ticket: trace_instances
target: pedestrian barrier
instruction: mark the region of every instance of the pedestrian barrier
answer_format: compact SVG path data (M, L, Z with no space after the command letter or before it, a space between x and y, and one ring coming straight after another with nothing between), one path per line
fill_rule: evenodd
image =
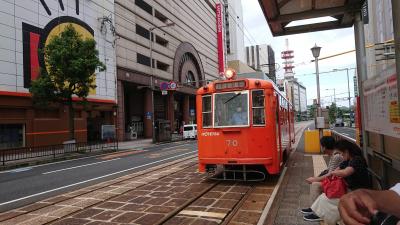
M106 142L82 143L73 143L57 145L48 146L32 147L26 147L18 148L4 149L0 150L0 161L3 166L8 162L23 160L42 157L50 157L55 158L60 155L64 155L72 153L83 153L97 151L101 151L118 150L118 141L108 141Z
M319 135L319 131L317 130L306 130L304 133L304 140L305 148L304 148L306 153L320 153L320 148Z

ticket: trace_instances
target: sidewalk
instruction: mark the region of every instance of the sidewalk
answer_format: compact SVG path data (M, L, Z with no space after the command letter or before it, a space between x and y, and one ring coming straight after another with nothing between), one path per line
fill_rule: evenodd
M318 225L319 223L304 221L303 219L303 215L300 211L300 209L309 207L311 204L309 200L309 184L305 182L305 179L317 173L318 174L326 165L325 161L322 155L309 155L304 152L304 136L302 135L296 150L291 156L287 164L287 171L275 200L272 206L267 219L264 224L285 225Z

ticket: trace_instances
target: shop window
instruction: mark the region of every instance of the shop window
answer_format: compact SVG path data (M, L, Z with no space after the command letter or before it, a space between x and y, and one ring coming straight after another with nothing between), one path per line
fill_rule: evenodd
M169 42L165 39L157 35L156 36L155 40L156 38L156 43L165 47L167 47L168 43Z
M135 4L140 8L142 9L148 13L152 15L152 7L147 3L143 0L135 0Z
M137 34L147 39L151 38L150 37L150 31L143 27L137 24L136 25L136 34Z
M155 10L155 17L161 21L165 23L168 21L168 18L161 13L159 11Z
M165 71L167 71L169 67L169 65L165 63L158 61L157 62L157 69Z
M22 124L0 124L0 149L6 149L11 148L24 147L25 143L24 144L25 132L24 125Z
M150 57L143 55L139 53L137 53L137 63L148 66L150 66Z
M256 125L265 125L265 97L263 91L264 90L256 90L252 91L252 102L253 120L253 124Z
M202 124L204 128L211 127L212 125L212 101L211 96L203 96L202 99L202 118L203 122Z

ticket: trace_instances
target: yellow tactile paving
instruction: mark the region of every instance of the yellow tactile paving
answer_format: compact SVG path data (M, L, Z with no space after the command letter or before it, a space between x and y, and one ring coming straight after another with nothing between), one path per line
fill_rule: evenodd
M327 165L322 155L313 155L312 158L313 162L314 176L318 176L321 172L327 168Z

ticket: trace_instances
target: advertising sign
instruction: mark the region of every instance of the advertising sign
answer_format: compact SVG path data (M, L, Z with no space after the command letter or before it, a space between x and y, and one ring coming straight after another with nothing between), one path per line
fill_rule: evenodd
M216 13L217 35L217 39L218 59L218 65L219 74L222 75L223 75L225 71L224 58L224 50L223 31L223 20L222 5L221 3L217 3L216 6Z
M400 138L400 114L398 105L397 90L397 79L396 74L391 73L391 75L385 75L370 79L364 82L365 107L365 129L369 131L391 136L396 138Z

